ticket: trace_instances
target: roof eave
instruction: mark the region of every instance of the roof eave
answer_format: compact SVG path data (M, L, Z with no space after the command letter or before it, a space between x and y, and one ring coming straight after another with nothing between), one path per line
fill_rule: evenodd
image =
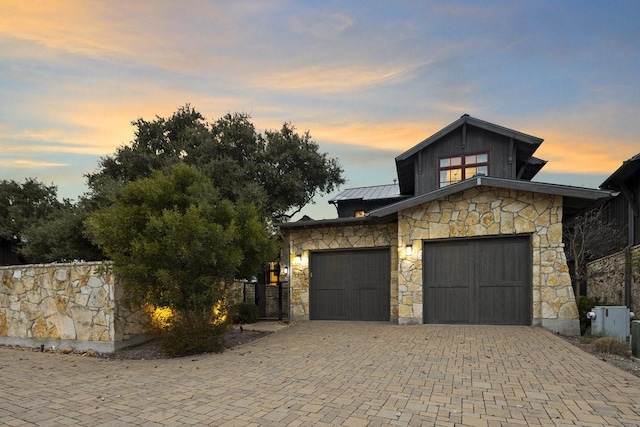
M318 220L308 221L301 221L281 223L275 225L282 230L291 229L295 229L314 228L332 226L339 226L358 225L376 222L385 222L385 218L377 217L364 216L362 217L356 217L338 218Z
M424 203L445 197L474 187L483 186L559 195L565 197L595 201L611 198L613 195L611 191L585 188L554 184L541 183L519 180L481 176L477 176L410 199L377 209L369 212L370 216L384 217L403 210L417 206Z
M640 152L638 154L623 162L621 166L606 179L600 186L600 188L609 189L620 190L620 183L623 182L635 173L640 167Z

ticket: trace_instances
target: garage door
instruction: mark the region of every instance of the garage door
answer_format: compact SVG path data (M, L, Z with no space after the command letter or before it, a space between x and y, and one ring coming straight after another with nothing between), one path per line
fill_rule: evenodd
M361 250L310 252L310 320L345 320L388 321L390 309L390 249L366 249Z
M502 237L504 238L466 239L441 242L424 242L423 248L424 318L425 323L494 324L501 325L531 325L531 246L529 237Z

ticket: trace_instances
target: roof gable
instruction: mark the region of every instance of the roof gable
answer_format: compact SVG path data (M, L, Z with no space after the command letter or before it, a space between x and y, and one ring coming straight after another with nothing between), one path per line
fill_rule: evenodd
M415 194L415 179L414 171L415 165L420 163L419 156L423 151L435 149L436 144L445 141L449 142L456 138L461 138L463 145L466 145L467 134L470 134L469 127L500 136L495 139L511 145L509 151L513 150L515 156L514 161L519 172L517 178L530 181L542 168L547 162L532 156L543 141L543 139L475 118L465 114L457 120L395 158L397 173L400 185L401 194ZM453 136L454 132L461 136Z
M543 139L491 123L472 117L466 113L457 120L403 153L396 157L396 161L407 159L428 146L439 140L443 137L466 124L514 139L530 146L532 150L530 156L544 140Z

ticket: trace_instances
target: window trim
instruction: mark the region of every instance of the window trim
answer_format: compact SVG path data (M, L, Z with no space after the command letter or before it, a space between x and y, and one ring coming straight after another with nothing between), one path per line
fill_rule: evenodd
M486 166L488 176L490 172L490 154L487 150L486 152L482 152L468 153L444 156L438 158L438 170L437 174L438 180L438 188L443 188L449 185L466 180L472 177L467 177L465 173L466 169L470 167L477 167L475 168ZM449 170L461 170L461 177L460 181L450 182L442 186L441 177L441 172ZM471 156L477 156L480 155L487 155L487 161L478 163L465 163L466 157ZM452 166L440 166L443 159L452 159L454 158L460 158L460 164Z

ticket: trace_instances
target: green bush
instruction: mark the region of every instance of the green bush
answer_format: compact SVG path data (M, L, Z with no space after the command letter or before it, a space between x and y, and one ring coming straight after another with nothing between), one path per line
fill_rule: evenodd
M259 309L257 305L253 303L247 302L243 302L234 306L233 312L233 319L234 323L254 323L258 321L259 317Z
M629 348L628 344L624 341L617 338L607 336L598 338L593 342L594 347L598 352L618 355L623 356L629 356Z
M217 322L211 310L194 310L192 311L182 312L173 318L170 325L159 331L162 346L169 356L176 357L208 352L220 352L223 348L223 335L226 329L226 324L223 322Z
M603 305L598 298L592 298L585 296L579 296L576 301L579 314L580 329L581 335L587 334L590 329L591 321L586 317L588 312L594 307L598 305Z

